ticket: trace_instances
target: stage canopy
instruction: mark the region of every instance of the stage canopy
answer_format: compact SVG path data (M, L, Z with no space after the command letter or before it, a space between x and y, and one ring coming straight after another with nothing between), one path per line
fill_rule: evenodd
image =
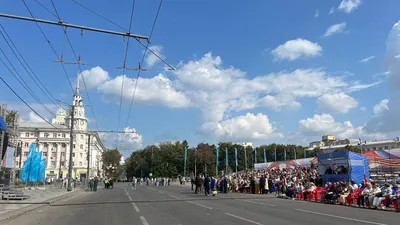
M1 130L5 131L7 127L5 122L1 116L0 117L0 130Z
M331 152L333 153L321 154L317 155L318 161L318 165L319 173L323 178L323 182L335 182L344 181L348 182L353 181L359 184L365 179L369 180L369 176L368 161L367 157L351 152Z

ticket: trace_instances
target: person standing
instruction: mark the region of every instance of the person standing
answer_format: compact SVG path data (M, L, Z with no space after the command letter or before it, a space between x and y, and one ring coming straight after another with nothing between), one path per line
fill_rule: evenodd
M208 196L210 195L210 179L208 175L207 175L204 181L205 195Z
M132 182L132 190L136 190L136 186L137 180L135 177L133 177Z
M97 177L94 178L93 187L93 191L96 192L97 191L98 179Z
M263 174L260 179L260 193L263 194L264 194L265 190L266 180Z

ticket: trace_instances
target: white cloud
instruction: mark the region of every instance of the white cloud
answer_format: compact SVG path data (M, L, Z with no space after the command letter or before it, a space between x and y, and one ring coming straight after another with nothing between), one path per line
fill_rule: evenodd
M387 75L389 82L388 82L394 90L400 90L400 65L399 60L395 57L399 55L400 55L400 21L398 21L393 27L389 34L387 39L386 42L386 50L384 58L384 66L386 67L387 71L390 71Z
M42 118L32 111L31 110L28 114L28 122L39 123L45 123L47 122L42 119Z
M366 125L365 130L369 132L380 132L384 133L397 132L396 136L400 130L400 121L397 116L400 115L400 99L397 93L392 98L383 100L378 104L374 106L374 111L376 115L369 120ZM400 54L400 21L395 24L390 32L386 41L386 50L384 58L384 65L388 71L385 74L388 80L389 85L391 86L392 90L398 92L400 89L400 65L398 61L395 57Z
M165 105L171 108L177 108L188 107L190 104L190 100L182 93L176 90L173 85L172 81L163 75L160 74L152 78L141 78L138 82L137 88L135 93L135 97L134 101L148 104L152 105L156 104L160 104ZM102 79L95 82L97 86L91 86L96 88L100 93L109 95L119 98L121 91L121 87L123 76L124 76L124 88L122 96L125 101L130 103L133 95L136 83L136 79L121 75L111 79ZM88 81L97 73L88 73ZM103 71L100 67L99 71ZM85 74L86 70L82 72ZM116 100L115 102L120 102Z
M360 60L359 61L359 62L364 63L365 63L375 58L375 56L370 56L365 58L364 58Z
M202 129L203 132L208 135L217 137L221 140L241 141L254 140L264 140L270 138L276 138L283 137L282 133L277 133L270 122L268 117L266 115L259 113L258 114L246 113L248 114L236 117L216 123L209 123L203 124Z
M323 36L326 37L328 37L336 33L342 33L344 30L346 26L346 22L342 22L344 23L335 24L329 27L326 31Z
M329 15L333 14L335 12L334 7L332 7L329 12Z
M270 52L272 53L272 54L275 58L275 60L281 59L285 59L291 61L295 60L299 58L313 57L321 55L322 51L322 47L317 43L314 43L310 41L303 39L299 38L294 40L290 40L285 43L281 45L280 45Z
M151 52L147 51L147 56L146 54L145 62L147 67L151 67L155 65L156 63L160 61L160 59L153 54ZM165 58L165 56L161 54L161 52L163 48L162 46L155 45L148 48L151 50L163 59Z
M383 112L389 110L388 105L389 101L388 99L384 99L382 100L377 104L373 107L373 111L375 115L379 115Z
M258 104L259 106L269 108L274 110L277 111L281 110L282 108L295 109L301 108L301 103L297 101L295 96L293 96L285 94L279 94L275 96L269 95L264 96L263 98L259 100Z
M339 6L338 5L338 10L348 13L349 13L356 9L361 5L362 1L360 0L342 0Z
M316 19L319 15L319 11L318 8L315 12L314 16Z
M317 102L321 110L327 112L335 112L346 113L351 109L357 107L358 103L354 98L342 92L340 93L328 93L321 96L317 99Z
M37 115L29 108L24 104L18 104L8 103L6 107L10 110L15 110L19 112L21 121L31 122L38 123L44 123L46 122ZM48 119L54 117L47 110L47 109L53 113L54 115L59 108L57 105L51 104L43 104L43 105L36 103L30 103L29 105L40 115L48 121L50 120Z
M83 81L82 78L82 76L84 80L87 88L89 89L95 87L96 87L104 82L110 78L108 72L102 69L101 67L97 66L92 68L91 69L82 71L82 73L80 79L80 86L81 88L84 87Z
M101 133L100 136L106 147L110 149L115 149L117 146L121 153L124 157L129 157L132 152L143 147L143 139L142 135L137 132L135 128L125 127L124 130L126 132L131 132L129 133L120 134L106 133ZM135 132L137 133L132 133Z
M361 106L363 107L360 107L360 110L363 112L367 111L367 108L365 106Z
M361 138L365 140L375 139L379 139L388 138L385 134L378 132L369 132L365 130L365 126L354 127L350 121L345 121L342 123L335 121L334 117L329 114L316 114L311 118L304 119L299 121L299 132L297 136L303 137L306 136L310 136L319 137L323 135L334 135L338 139L356 139Z
M309 118L299 121L300 130L303 134L311 136L319 136L328 134L337 136L337 138L341 139L358 137L361 132L362 127L356 128L352 125L350 121L346 121L342 123L336 122L333 116L329 114L322 114L320 115L316 114L311 118Z

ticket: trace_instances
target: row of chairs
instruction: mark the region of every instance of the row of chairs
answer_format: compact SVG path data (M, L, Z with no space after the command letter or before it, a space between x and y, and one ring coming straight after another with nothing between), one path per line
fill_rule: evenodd
M307 200L311 201L320 202L324 202L325 197L326 193L326 188L318 187L312 192L310 192L307 196ZM361 189L356 189L354 192L349 194L345 199L345 205L349 205L350 206L354 204L356 204L358 198L362 191ZM400 197L397 197L397 199L391 202L390 208L394 208L396 211L399 210L398 202L400 199ZM306 191L301 191L303 192L297 192L296 197L296 199L304 199L304 194L302 194ZM381 205L386 205L387 201L389 201L389 196L385 196L387 197L382 201ZM337 203L340 204L340 198L337 198Z

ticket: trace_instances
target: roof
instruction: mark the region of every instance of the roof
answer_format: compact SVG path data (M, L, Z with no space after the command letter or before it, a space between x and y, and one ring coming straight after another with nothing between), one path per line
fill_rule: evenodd
M1 116L0 117L0 130L6 130L7 127L5 122Z
M19 125L20 129L29 128L46 129L52 129L56 130L56 128L61 129L68 129L68 127L64 125L57 124L53 124L51 125L47 123L43 123L25 122L20 122Z

